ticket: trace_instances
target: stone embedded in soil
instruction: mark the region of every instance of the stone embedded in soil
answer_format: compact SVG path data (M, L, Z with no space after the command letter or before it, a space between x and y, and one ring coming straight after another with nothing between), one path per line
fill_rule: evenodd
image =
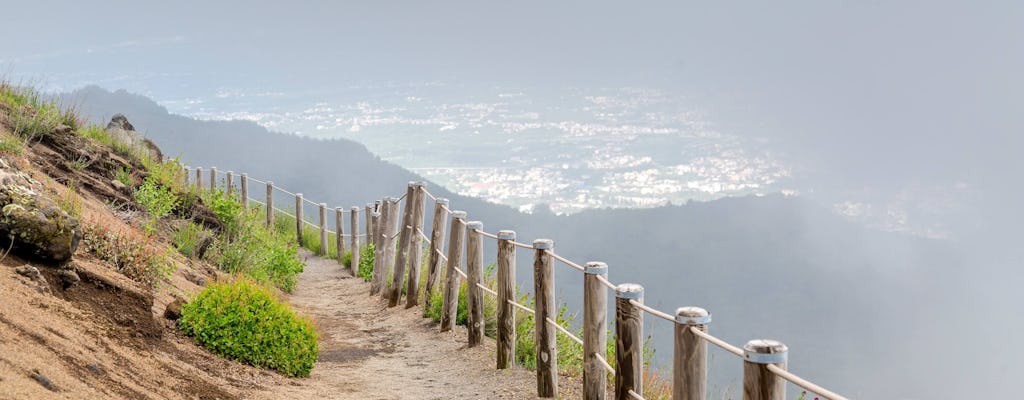
M62 268L59 272L59 276L61 280L62 288L66 289L75 285L81 281L81 280L77 273L73 269L67 268Z
M56 387L49 378L43 375L36 369L30 376L32 378L36 381L42 386L47 389L54 392L58 391Z
M79 221L65 212L55 201L30 189L29 183L23 176L0 169L0 245L10 246L15 253L30 258L48 262L59 263L69 260L77 247L81 238L81 230Z
M15 272L30 279L33 285L28 285L42 293L49 292L49 286L45 278L37 268L29 264L28 264L15 268Z
M114 189L122 193L126 194L130 194L131 190L129 187L120 181L115 179L116 180L111 180L110 183Z
M164 313L164 317L170 320L178 320L181 316L181 310L184 303L183 299L178 298L173 301L166 306Z

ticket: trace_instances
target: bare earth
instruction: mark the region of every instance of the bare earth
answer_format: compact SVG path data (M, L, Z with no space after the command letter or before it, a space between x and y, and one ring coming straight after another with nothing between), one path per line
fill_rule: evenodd
M307 266L289 300L300 311L316 320L320 331L320 357L309 378L292 380L290 385L267 387L251 395L256 399L523 399L536 398L535 373L523 369L495 370L494 342L489 340L481 347L466 348L466 330L458 326L454 332L440 333L436 324L422 317L422 307L404 308L404 304L389 310L378 295L369 296L369 284L355 277L332 260L321 259L307 254ZM562 398L578 398L576 391L578 383L564 377Z

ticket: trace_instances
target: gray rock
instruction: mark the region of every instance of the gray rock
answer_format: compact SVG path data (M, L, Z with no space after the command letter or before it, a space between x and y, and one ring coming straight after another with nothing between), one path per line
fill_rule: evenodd
M0 170L0 245L10 245L20 255L48 262L61 263L70 259L81 239L81 230L79 221L62 210L55 201L44 195L36 193L15 174L7 171Z
M45 388L51 391L57 392L58 390L49 378L41 374L38 370L34 370L30 376L32 378Z
M178 298L173 301L166 306L164 314L164 317L170 320L178 320L181 316L181 310L184 304L185 303L183 299Z
M162 161L163 157L159 148L151 141L141 136L134 128L124 115L117 114L112 117L106 128L107 133L115 140L125 144L130 148L142 150L148 152L155 160Z
M79 283L81 280L78 274L72 269L65 268L59 271L59 276L61 280L62 286L65 290L66 289L73 286Z
M116 180L111 180L110 182L113 188L118 191L126 194L130 194L131 188L130 188L126 185L120 181L115 179Z
M37 268L29 264L28 264L15 268L15 272L28 278L31 282L30 287L41 293L49 293L49 285L45 278Z

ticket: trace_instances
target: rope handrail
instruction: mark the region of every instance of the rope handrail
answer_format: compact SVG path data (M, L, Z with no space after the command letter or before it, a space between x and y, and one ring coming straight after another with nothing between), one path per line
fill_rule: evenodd
M609 289L614 290L618 287L615 285L602 275L598 274L599 275L596 275L597 280Z
M792 383L829 400L847 400L846 398L817 385L798 376L774 364L767 364L767 369L776 375Z
M497 235L491 234L484 231L480 229L473 229L473 231L478 233L484 236L494 239L499 239Z
M427 190L425 186L422 186L421 189L425 195L435 201L437 200L437 197L433 195Z
M628 301L633 305L653 315L666 320L674 323L676 322L674 317L668 314L648 306L636 300L632 299Z
M480 283L475 284L484 291L494 296L498 296L497 292L484 285Z
M744 357L744 353L743 350L724 341L701 330L695 327L691 326L690 331L694 334L723 349L739 357Z
M829 400L846 400L848 399L805 379L774 364L767 364L766 368L780 378ZM701 330L694 326L689 326L690 331L695 335L736 356L744 358L744 350ZM677 323L674 316L650 307L632 298L629 303L645 312L670 322ZM553 258L580 272L586 271L584 267L548 249L543 250ZM577 343L583 345L583 340L566 329L550 318L545 318L546 322ZM594 354L594 356L610 374L614 375L616 371L601 354ZM614 290L618 287L602 275L596 275L597 280L606 288ZM536 311L526 306L509 299L509 304L535 316ZM534 245L510 240L509 242L516 247L528 249L535 249ZM480 283L476 283L480 289L494 296L499 295L496 291ZM297 219L296 215L276 207L272 207L272 211ZM500 240L497 235L486 232L481 229L472 230L489 238ZM416 233L430 245L431 240L422 229L417 228ZM645 400L641 395L630 389L627 393L634 399ZM247 176L246 180L266 185L270 182ZM267 204L252 197L246 197L246 203L253 202L262 206ZM439 248L435 251L441 259L448 263L448 257ZM296 196L296 194L275 185L274 189L291 196ZM348 234L340 233L341 237L368 237L368 234ZM420 187L426 196L436 201L438 198L429 192L425 187ZM224 172L209 168L211 172L216 173L213 180L218 181ZM198 171L200 167L181 166L186 172ZM302 223L320 229L324 228L312 222L302 219ZM460 268L451 268L463 277L468 279L468 275ZM302 201L315 206L321 205L303 196ZM449 213L453 212L448 205L442 203L441 208ZM407 195L403 194L396 202L406 201ZM401 229L390 238L395 239L402 233ZM329 234L338 235L337 231L325 230ZM385 233L381 237L388 238Z
M554 327L572 340L576 342L582 346L584 341L578 337L570 332L559 324L548 317L549 318L544 318L546 322Z
M274 186L273 189L276 190L280 191L286 194L291 196L295 196L297 194L286 190L278 186Z
M602 355L598 354L594 354L594 358L599 361L606 370L613 376L615 375L615 370Z
M274 210L278 212L288 216L292 218L296 218L296 216L284 210L280 209L276 207L273 207Z
M585 271L584 267L577 264L568 259L557 254L551 250L548 249L544 251L552 256L552 257L573 268L581 272Z
M534 310L524 305L518 303L510 299L506 301L511 305L518 308L523 310L532 315L536 313L535 312Z
M321 204L308 199L309 198L304 197L301 199L305 202L317 207Z
M510 241L514 246L522 248L530 249L534 249L533 245L532 244L528 244L515 241Z

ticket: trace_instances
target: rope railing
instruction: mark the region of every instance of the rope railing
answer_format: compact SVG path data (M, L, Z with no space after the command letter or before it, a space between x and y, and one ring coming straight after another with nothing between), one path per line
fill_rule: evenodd
M676 321L674 317L668 314L650 307L636 300L628 300L633 305L648 313L668 321L675 323Z
M573 334L559 324L555 321L550 318L545 318L545 321L550 325L555 328L562 333L575 342L582 346L584 344L582 339Z
M511 300L506 301L511 305L524 311L534 316L535 312L535 311L527 306L523 305Z
M831 400L846 400L848 399L802 378L774 364L768 364L767 369L776 375L792 383L809 391Z
M546 253L550 255L555 259L581 272L585 271L584 267L569 260L561 256L550 250L545 250Z
M701 308L691 307L680 309L679 316L664 312L645 304L642 299L643 289L637 285L617 285L606 278L606 274L607 266L605 266L596 273L587 269L595 266L588 262L586 267L556 253L551 248L549 242L547 247L541 245L545 241L538 241L537 245L519 242L515 241L515 233L513 232L504 239L496 234L489 233L480 229L471 229L470 231L492 239L511 244L513 247L532 250L543 249L544 254L578 271L583 272L597 281L602 286L615 292L618 299L628 299L627 303L616 303L618 308L623 304L628 304L627 308L632 307L636 312L649 314L677 325L688 325L688 331L699 340L709 343L745 360L745 362L762 365L765 369L781 379L814 393L818 394L822 398L833 400L848 400L844 397L828 390L793 373L786 370L783 364L774 364L778 361L766 361L757 359L756 354L778 354L776 353L761 353L753 354L754 358L746 353L755 351L750 349L754 342L747 343L748 351L735 346L706 332L706 329L699 328L710 322L710 314ZM556 331L564 335L574 342L584 346L585 352L587 347L586 341L573 333L558 323L548 314L519 303L510 298L504 298L496 291L481 283L475 283L478 288L489 294L507 302L510 306L536 316L544 318L544 322L555 328ZM404 221L408 217L403 217L402 226L413 229L415 234L423 240L417 242L416 246L421 246L423 242L431 246L439 259L446 263L450 262L442 249L444 242L438 243L432 243L431 237L427 235L419 225L409 225L409 221ZM437 201L438 197L430 193L424 185L418 185L421 196L408 197L408 193L415 193L411 191L399 197L391 197L391 202L398 203L412 199L430 198ZM613 375L621 373L613 368L603 354L594 353L593 358L609 373ZM446 201L437 203L439 211L435 211L435 218L443 218L443 214L439 214L440 210L449 214L454 213ZM359 237L369 237L369 234L359 234L355 232L348 234L343 233L339 234L332 230L325 230L330 234L348 238ZM698 317L687 319L684 315L685 309L694 309L704 313L702 318ZM380 233L381 240L385 241L397 238L405 229L400 229L392 235ZM276 207L271 207L272 211L294 218L296 215ZM302 226L307 225L324 230L323 224L318 224L302 219ZM450 268L464 278L468 279L467 273L456 265ZM632 390L627 390L628 396L635 399L644 399L641 395ZM268 182L246 176L248 182L270 185ZM297 194L276 186L271 186L273 189L292 196ZM266 207L266 203L246 196L246 204L250 201ZM626 286L634 290L639 289L639 296L633 298ZM303 202L318 206L322 205L309 199L302 198ZM198 171L198 167L194 168L186 166L182 168L187 171ZM217 181L221 181L217 175L212 175L215 170L211 168L211 175ZM546 294L546 301L551 302L553 294ZM744 391L748 383L748 376L744 376ZM502 251L509 251L499 245L499 259ZM588 286L588 293L593 293L594 286ZM632 376L637 376L638 371L628 371ZM785 359L784 354L782 358L766 358L770 360ZM550 268L550 261L546 261L546 268ZM602 268L603 263L596 263L598 268ZM367 221L367 230L371 227L370 221ZM761 385L765 383L755 382L754 385ZM447 297L450 292L446 291L446 302L448 301ZM357 226L354 219L351 226ZM196 177L203 178L198 173ZM271 218L268 214L268 224ZM625 386L627 388L640 386ZM634 334L639 335L639 330ZM407 203L405 207L411 207ZM443 229L441 235L445 235ZM504 230L502 236L506 235ZM620 326L617 322L615 326ZM754 386L763 388L764 386ZM434 235L438 234L435 230ZM420 214L421 210L416 212ZM369 218L369 210L367 216ZM436 225L434 229L438 229Z

